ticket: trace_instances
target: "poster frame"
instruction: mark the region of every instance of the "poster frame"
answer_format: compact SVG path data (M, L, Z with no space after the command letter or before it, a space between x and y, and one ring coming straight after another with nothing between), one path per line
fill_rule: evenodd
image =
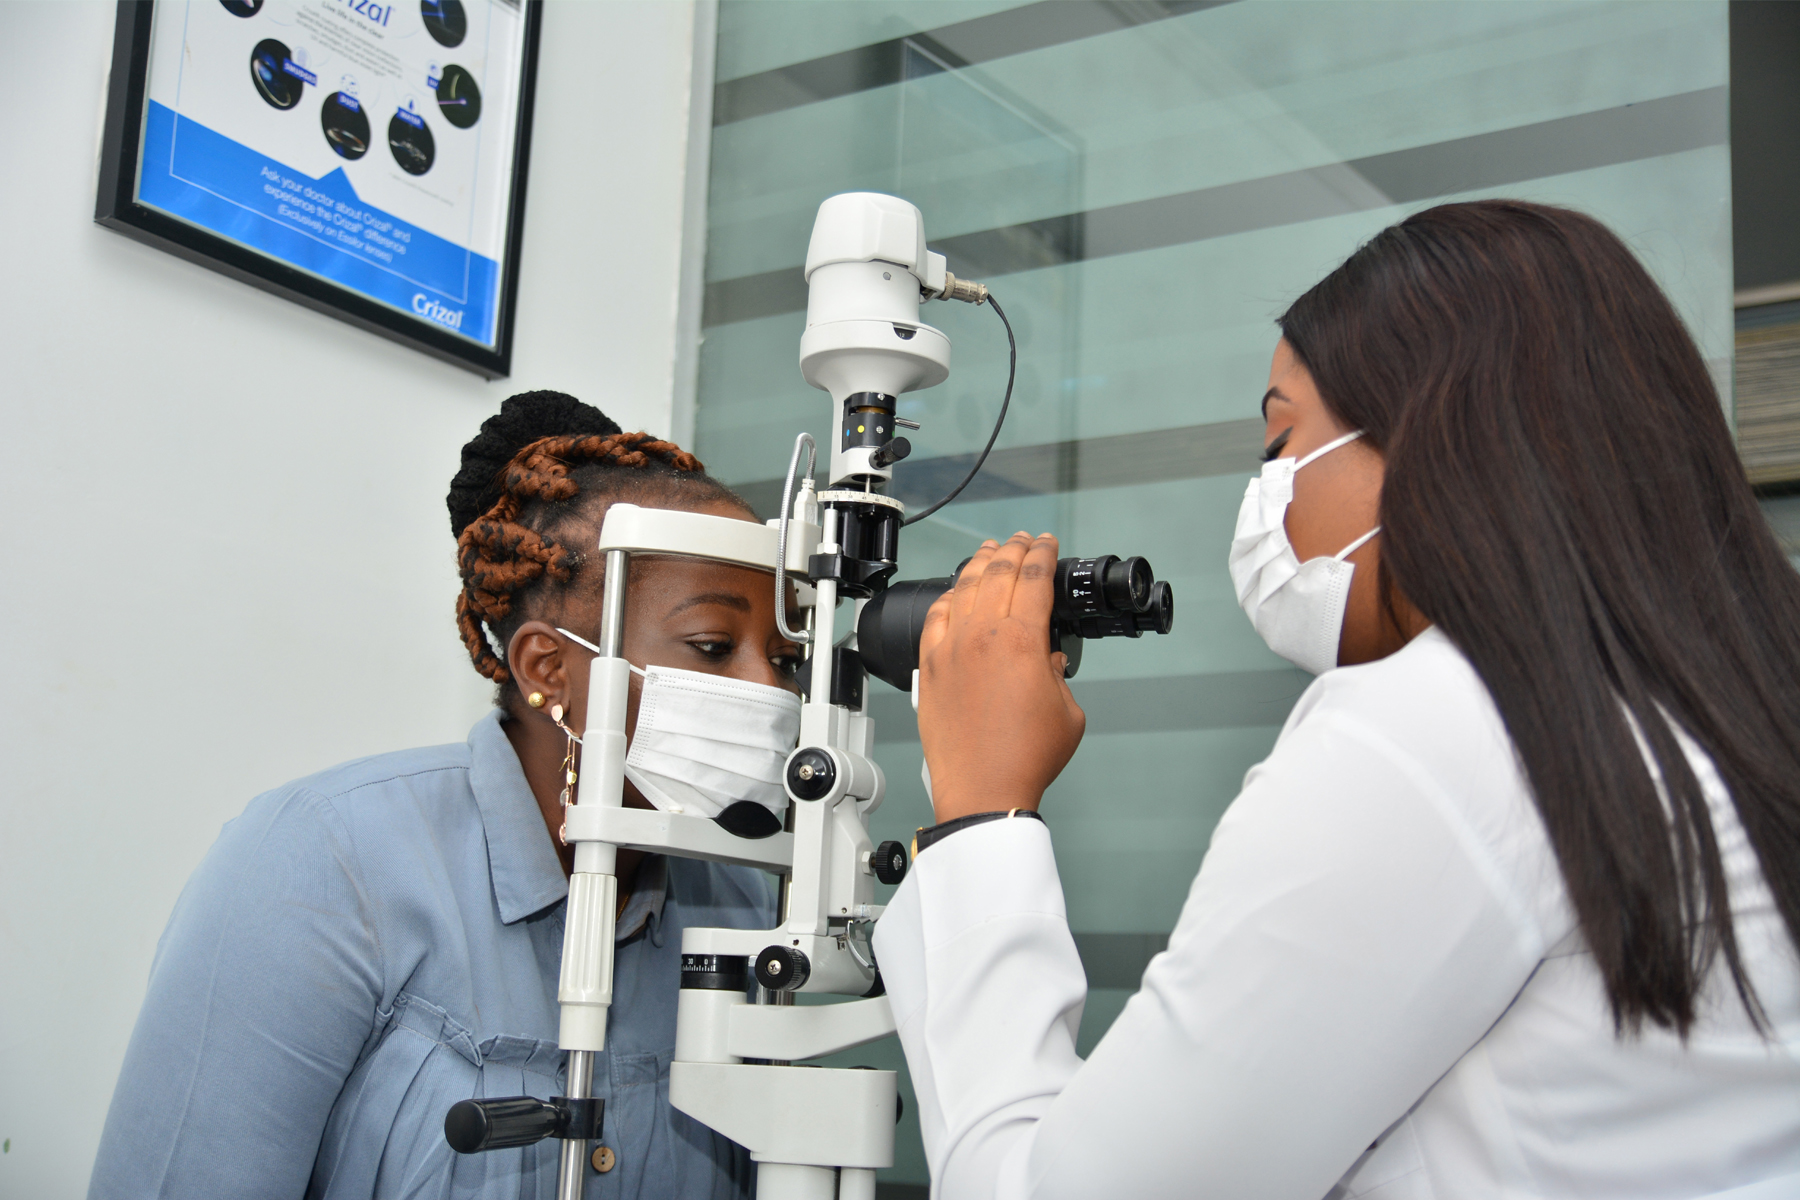
M140 163L152 34L158 0L119 0L102 138L95 220L104 227L491 379L508 376L511 368L542 10L541 0L522 0L524 30L513 161L506 165L509 206L499 287L495 346L491 349L269 255L138 202L135 195Z

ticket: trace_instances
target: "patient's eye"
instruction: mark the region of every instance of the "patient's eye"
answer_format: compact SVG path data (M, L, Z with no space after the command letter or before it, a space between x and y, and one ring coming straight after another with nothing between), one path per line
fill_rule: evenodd
M784 679L791 679L795 678L802 659L798 653L772 656L770 660Z
M704 638L687 643L710 662L724 662L730 658L735 648L734 642L729 639L717 638Z
M1268 462L1274 460L1288 444L1292 433L1291 426L1276 437L1263 451L1262 462Z

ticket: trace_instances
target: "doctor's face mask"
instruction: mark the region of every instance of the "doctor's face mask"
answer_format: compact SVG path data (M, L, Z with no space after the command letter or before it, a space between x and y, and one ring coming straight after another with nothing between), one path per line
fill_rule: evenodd
M1250 479L1239 514L1229 556L1229 566L1239 603L1271 650L1308 672L1319 675L1337 665L1343 619L1355 566L1346 558L1381 530L1379 526L1360 536L1335 555L1299 561L1285 531L1285 515L1293 495L1293 474L1318 458L1363 436L1361 430L1337 438L1302 458L1279 457L1264 463L1260 476Z

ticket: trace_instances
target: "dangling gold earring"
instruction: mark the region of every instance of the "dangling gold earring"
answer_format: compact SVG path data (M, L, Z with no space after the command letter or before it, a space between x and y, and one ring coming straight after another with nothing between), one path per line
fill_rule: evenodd
M577 749L582 740L565 723L563 719L565 710L561 704L551 706L552 721L567 735L566 753L562 765L565 783L560 795L560 805L565 811L574 801L574 789L578 780L577 765ZM565 821L558 830L559 841L564 845L568 844Z
M535 709L540 709L544 706L546 699L543 693L534 691L527 698L527 702L529 706Z

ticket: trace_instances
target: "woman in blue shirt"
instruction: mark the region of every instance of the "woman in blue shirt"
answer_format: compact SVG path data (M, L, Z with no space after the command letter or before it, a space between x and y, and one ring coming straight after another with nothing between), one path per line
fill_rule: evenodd
M566 739L548 713L561 704L579 728L588 655L556 628L595 629L602 599L596 540L606 507L616 500L756 520L748 506L675 445L621 430L600 412L558 392L515 395L466 448L448 499L463 581L457 619L475 667L497 683L496 705L460 744L404 751L347 763L257 797L223 832L183 892L161 942L103 1135L89 1200L135 1197L541 1197L554 1197L558 1142L460 1157L443 1141L444 1114L465 1097L560 1093L556 998L570 851L558 837ZM620 852L615 994L606 1052L596 1058L595 1093L606 1101L606 1132L585 1195L649 1200L748 1197L754 1176L746 1151L673 1109L667 1098L684 927L771 928L775 918L770 880L756 870ZM790 689L797 649L777 633L769 577L753 571L674 558L634 563L624 649L630 661L716 673ZM647 806L628 781L627 803Z

